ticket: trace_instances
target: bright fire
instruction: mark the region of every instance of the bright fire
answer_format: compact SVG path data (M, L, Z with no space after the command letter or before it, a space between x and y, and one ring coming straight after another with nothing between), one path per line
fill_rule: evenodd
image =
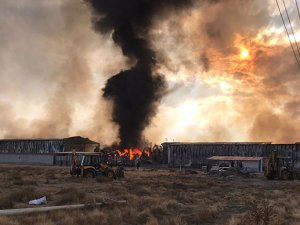
M124 149L122 153L120 150L116 150L117 154L122 157L123 156L128 155L130 160L133 160L137 155L140 158L141 157L143 153L149 157L150 157L150 153L151 153L150 149L146 149L146 148L143 150L141 150L137 148L132 148L128 149Z
M241 49L240 54L240 58L244 60L249 58L250 54L249 56L249 50L245 49Z

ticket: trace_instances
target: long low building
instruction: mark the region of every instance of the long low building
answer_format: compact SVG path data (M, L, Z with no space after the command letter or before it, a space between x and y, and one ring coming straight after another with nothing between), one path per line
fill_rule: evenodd
M210 163L208 159L213 156L237 156L256 157L260 157L267 158L273 151L277 151L281 155L286 156L291 158L296 166L300 168L300 143L290 144L273 144L270 142L200 142L196 143L178 142L166 142L162 143L164 155L164 163L168 164L170 168L171 167L177 167L181 166L190 165L193 167L200 167L204 165L208 165Z
M62 152L66 152L74 150L83 152L86 151L92 151L100 149L100 144L89 139L78 136L66 138L58 139L4 139L0 140L0 163L7 163L30 164L40 164L51 165L56 164L56 160L55 153Z

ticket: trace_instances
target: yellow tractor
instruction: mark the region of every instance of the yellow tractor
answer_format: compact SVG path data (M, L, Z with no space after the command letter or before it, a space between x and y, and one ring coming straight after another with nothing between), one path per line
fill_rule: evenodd
M75 151L73 151L72 154L72 164L71 168L70 173L73 176L90 177L103 176L115 179L118 178L123 178L124 176L124 168L120 166L119 166L114 170L108 163L104 162L102 162L101 157L101 153L93 152L87 153L89 152L81 153L82 156L81 161L79 165L77 163L77 155Z
M276 179L274 178L285 180L290 179L294 179L295 175L291 161L292 160L288 157L279 156L277 152L275 151L273 151L271 155L267 160L265 166L264 175L269 179Z

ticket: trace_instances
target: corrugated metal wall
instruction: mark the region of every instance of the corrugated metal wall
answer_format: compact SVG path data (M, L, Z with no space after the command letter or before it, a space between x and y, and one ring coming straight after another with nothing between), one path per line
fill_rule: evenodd
M26 154L45 154L45 153L49 154L57 152L61 152L64 151L64 143L63 139L56 139L54 140L0 140L0 153L5 153Z
M19 164L32 165L36 164L41 165L53 165L53 155L51 154L11 154L4 153L0 154L0 163L10 164Z
M294 158L295 163L299 162L300 151L300 147L296 144L282 144L260 143L163 143L163 151L168 153L168 161L164 160L164 163L168 163L170 167L175 167L181 165L187 165L191 163L195 165L203 165L208 164L207 158L214 156L255 156L268 157L274 149L280 154Z
M70 163L70 159L65 157L66 158L58 157L54 156L54 153L76 150L77 151L86 151L88 150L93 151L100 148L99 143L91 141L87 138L83 138L79 136L67 138L61 139L4 139L0 140L0 163L15 163L34 164L38 163L42 164L69 165Z

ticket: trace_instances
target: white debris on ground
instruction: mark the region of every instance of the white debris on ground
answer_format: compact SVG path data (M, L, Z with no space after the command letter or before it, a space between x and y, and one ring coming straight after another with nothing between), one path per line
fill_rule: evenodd
M47 204L47 201L46 196L44 196L38 199L36 199L29 201L29 205L38 205Z

